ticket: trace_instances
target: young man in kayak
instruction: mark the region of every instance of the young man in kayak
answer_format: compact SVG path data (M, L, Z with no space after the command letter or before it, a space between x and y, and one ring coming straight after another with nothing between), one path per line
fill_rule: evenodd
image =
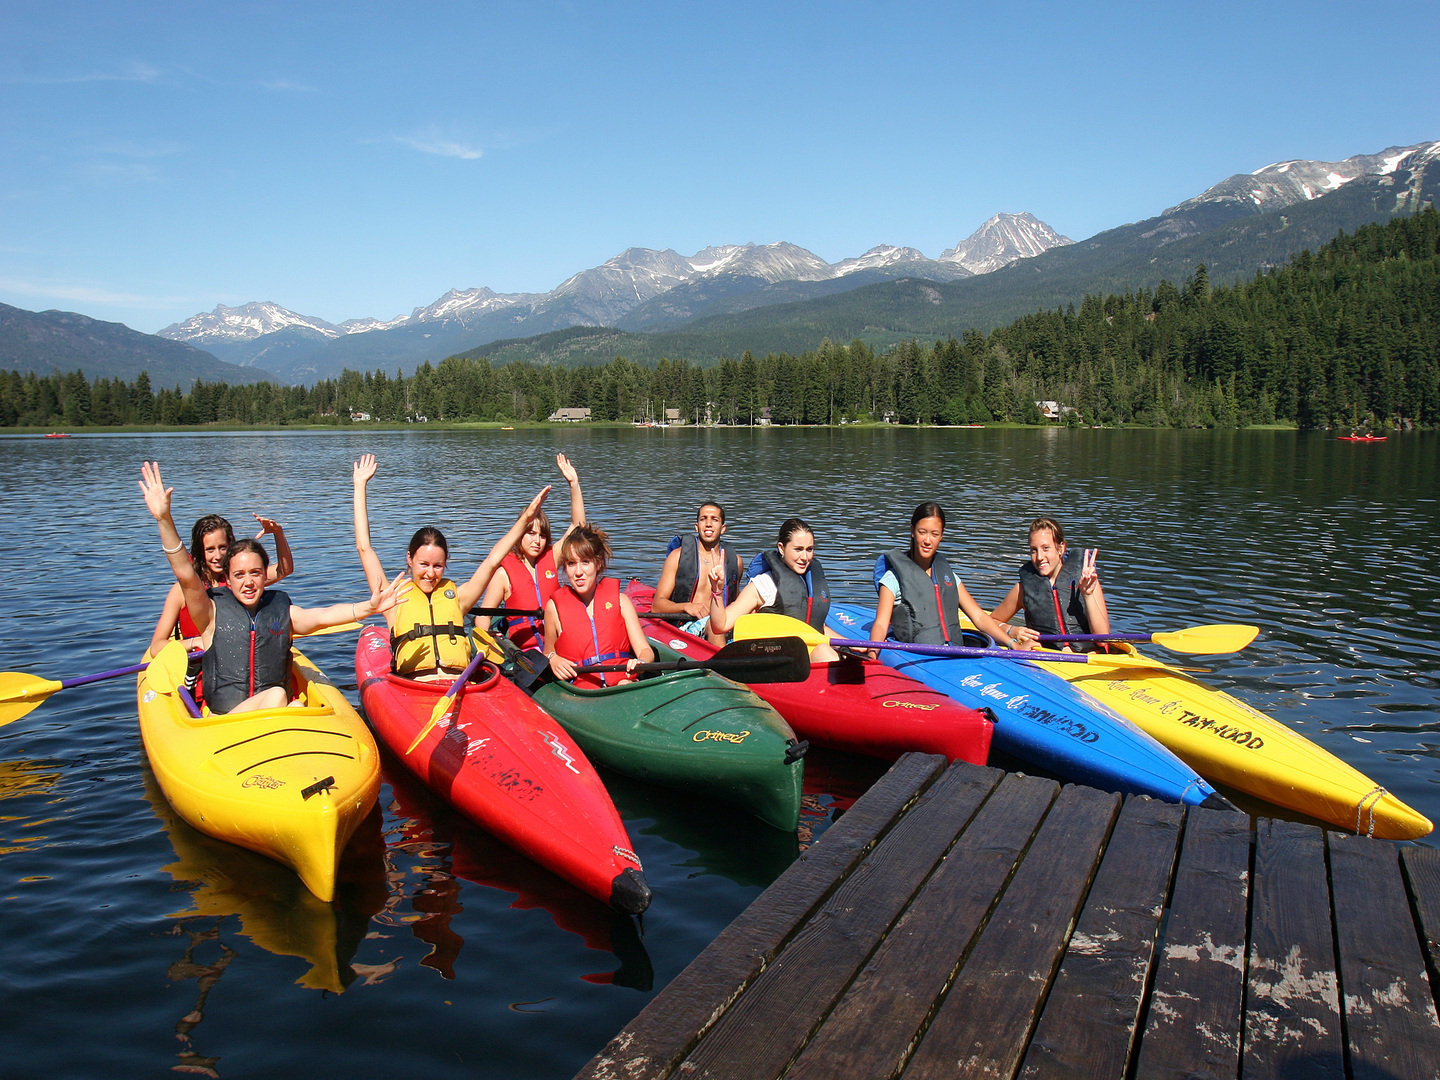
M634 678L632 671L637 664L653 662L654 652L645 636L632 601L621 593L617 580L603 576L612 554L605 531L586 523L574 527L560 545L559 561L569 583L556 592L545 606L544 650L553 675L581 687L608 686ZM613 663L625 660L625 671L577 674L577 667Z
M560 586L549 517L541 508L519 539L505 556L486 589L481 603L485 608L506 607L522 610L540 611ZM506 633L520 649L537 648L543 635L543 617L525 616L505 617ZM569 485L571 522L561 540L585 518L584 504L577 472L564 453L556 455L556 464Z
M381 582L366 600L320 608L303 608L293 604L286 593L265 589L269 553L253 538L233 542L224 554L225 587L208 590L184 548L171 516L170 505L173 489L164 487L158 463L144 462L140 484L147 507L158 524L162 544L204 648L203 675L209 709L216 714L282 708L289 702L291 638L392 609L408 588L403 572L392 582Z
M751 561L749 581L734 600L727 605L721 600L724 590L724 568L715 564L710 571L710 629L722 639L741 616L757 612L786 615L807 623L815 629L834 637L844 637L824 623L831 603L823 569L815 556L815 537L809 525L800 518L791 518L783 522L778 532L775 550L761 552ZM819 643L811 649L811 662L824 663L838 660L839 656L828 643Z
M709 624L710 604L712 592L711 571L719 566L724 572L716 578L721 581L721 604L728 604L739 595L743 564L738 553L728 551L720 542L726 530L724 508L716 502L706 502L699 507L693 534L673 539L661 571L651 610L659 614L684 613L692 620L680 625L681 631L704 636L715 646L725 645L725 635L711 630Z
M920 504L912 513L908 548L896 548L878 557L873 578L877 593L876 617L871 632L872 639L939 645L963 645L963 632L958 616L962 609L973 624L1003 644L1010 644L1015 638L980 607L937 549L944 538L946 518L943 508L934 501Z
M991 614L998 622L1007 624L1023 609L1026 627L1019 629L1018 648L1033 648L1035 636L1041 634L1107 634L1111 629L1106 602L1097 571L1098 549L1084 550L1080 558L1068 553L1063 527L1052 517L1039 517L1029 527L1030 560L1021 565L1018 582Z
M416 531L408 544L406 564L414 586L403 603L386 612L386 622L391 633L392 667L396 673L418 678L436 679L459 674L472 660L472 643L464 625L465 615L477 602L508 552L534 521L551 487L547 485L534 497L502 539L498 541L467 582L459 584L447 577L448 544L441 530L428 526ZM366 487L378 468L374 454L366 454L352 468L354 522L356 545L368 582L373 590L386 580L386 573L370 542Z

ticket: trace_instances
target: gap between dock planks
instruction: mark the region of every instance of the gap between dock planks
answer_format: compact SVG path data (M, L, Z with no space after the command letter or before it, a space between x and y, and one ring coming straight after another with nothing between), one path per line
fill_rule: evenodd
M1246 816L1116 796L1090 789L913 754L903 758L578 1075L599 1080L755 1078L885 1080L974 1075L1035 1080L1306 1077L1440 1079L1440 1029L1433 987L1440 956L1440 852L1354 837L1291 822Z

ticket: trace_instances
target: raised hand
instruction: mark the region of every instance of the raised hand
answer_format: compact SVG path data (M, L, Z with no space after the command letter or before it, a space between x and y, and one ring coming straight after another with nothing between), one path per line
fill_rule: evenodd
M533 519L541 506L552 489L552 485L545 485L531 501L527 507L524 516L525 521L529 522Z
M137 482L144 496L147 507L157 522L170 515L170 504L173 488L164 487L158 462L142 462L142 480Z
M358 485L364 485L374 476L377 470L376 457L372 454L365 454L352 465L352 478L354 483Z
M254 513L253 515L261 527L260 532L256 534L256 539L267 534L276 534L283 533L283 528L278 522L271 518Z
M1082 593L1088 595L1093 593L1099 586L1098 571L1096 565L1098 558L1098 549L1084 549L1082 564L1082 572L1078 583Z
M412 586L411 582L406 580L405 572L401 571L395 578L381 589L372 593L370 600L372 607L372 614L379 614L384 613L403 601Z
M569 484L574 484L578 482L578 474L566 455L562 453L558 453L556 457L556 463L559 470Z

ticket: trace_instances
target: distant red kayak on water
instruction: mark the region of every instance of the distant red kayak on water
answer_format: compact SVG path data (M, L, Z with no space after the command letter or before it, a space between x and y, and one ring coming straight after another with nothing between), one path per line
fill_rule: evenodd
M1377 442L1386 441L1387 436L1364 435L1337 436L1337 441L1363 442Z
M44 438L66 438L71 437L69 433L59 432L53 432L45 435Z

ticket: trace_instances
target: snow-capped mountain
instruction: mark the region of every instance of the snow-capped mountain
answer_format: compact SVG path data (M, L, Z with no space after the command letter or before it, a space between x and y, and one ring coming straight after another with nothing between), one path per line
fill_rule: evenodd
M216 342L243 342L293 327L309 329L328 338L340 337L346 331L324 320L295 313L272 302L251 302L238 307L229 307L219 304L211 312L198 314L183 322L170 325L158 332L158 336L204 346Z
M1376 154L1354 156L1338 162L1292 160L1274 163L1248 174L1237 174L1166 211L1165 216L1183 214L1214 204L1240 204L1260 212L1267 212L1321 197L1362 176L1386 176L1401 168L1413 168L1440 160L1440 143L1425 143L1407 147L1390 147Z
M974 274L989 273L1018 259L1032 257L1052 248L1072 244L1072 240L1055 232L1052 228L1026 211L1020 214L999 213L989 219L965 240L941 254L940 261L956 263Z
M908 262L921 262L928 261L926 256L915 248L890 245L879 245L873 247L857 258L846 259L833 265L837 276L843 276L863 270L868 269L893 267Z

